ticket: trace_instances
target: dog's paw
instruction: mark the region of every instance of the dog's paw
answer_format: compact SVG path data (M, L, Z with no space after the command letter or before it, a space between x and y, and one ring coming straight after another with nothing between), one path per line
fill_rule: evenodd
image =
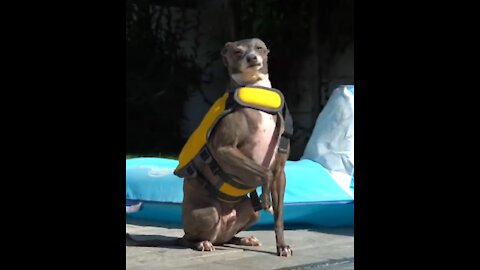
M236 237L232 238L229 242L231 244L247 246L261 246L261 244L259 240L254 236L250 236L246 237L241 237L243 238Z
M271 213L273 213L273 209L272 205L266 202L264 203L262 200L261 205L262 209Z
M288 257L293 255L293 252L289 245L285 245L283 246L277 246L277 255L280 256L284 257Z
M210 241L200 241L202 242L198 242L196 248L200 251L215 251L215 249L213 245Z
M273 211L272 205L271 198L268 193L262 193L260 197L261 205L262 209L270 212Z

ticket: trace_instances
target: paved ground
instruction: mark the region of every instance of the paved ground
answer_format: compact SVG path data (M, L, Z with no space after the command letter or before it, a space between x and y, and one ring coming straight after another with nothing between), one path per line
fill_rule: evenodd
M293 256L288 258L276 257L275 240L273 229L263 228L241 232L239 236L255 235L263 244L259 247L243 247L232 245L218 246L214 252L201 252L181 247L147 247L127 246L126 257L126 269L207 269L211 270L222 269L247 269L251 270L262 269L306 269L339 270L354 269L354 243L353 228L333 229L324 229L301 227L297 228L291 228L285 232L286 241L293 248ZM136 239L174 239L183 235L182 229L126 223L126 232Z

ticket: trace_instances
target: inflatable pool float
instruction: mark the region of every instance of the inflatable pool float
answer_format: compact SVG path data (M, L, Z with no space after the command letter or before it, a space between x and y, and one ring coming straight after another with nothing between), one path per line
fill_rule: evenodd
M310 224L320 226L349 226L353 224L353 200L352 195L342 189L326 170L320 164L307 159L297 161L288 161L285 168L287 181L284 204L284 224ZM129 207L135 206L142 202L140 209L127 214L129 218L161 222L171 225L181 225L181 206L183 195L183 179L174 175L173 171L178 164L177 160L158 158L134 158L126 161L127 197ZM261 217L257 225L273 225L273 215L265 211L261 211ZM261 187L256 191L261 195Z
M326 106L322 111L317 119L314 131L308 143L302 159L295 161L287 161L285 169L287 182L284 200L284 222L286 226L297 224L306 224L324 227L333 227L354 226L354 189L353 166L353 86L344 86L335 90ZM176 176L173 173L178 164L178 160L152 157L126 159L126 198L127 220L143 220L171 226L182 227L181 208L183 196L183 179ZM260 219L255 226L273 226L274 219L272 214L262 210ZM261 186L256 191L261 195Z

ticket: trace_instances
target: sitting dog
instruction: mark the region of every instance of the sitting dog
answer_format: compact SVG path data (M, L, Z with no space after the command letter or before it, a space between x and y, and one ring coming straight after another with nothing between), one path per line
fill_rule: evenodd
M284 241L283 205L286 180L284 169L290 148L289 139L291 135L291 119L280 91L271 88L268 71L268 57L269 51L264 42L256 38L226 43L221 53L230 77L230 83L223 99L219 99L208 112L223 109L233 97L248 100L243 106L236 105L220 117L212 118L207 115L202 122L211 122L214 128L199 127L206 135L198 136L203 143L189 142L185 145L179 158L180 163L175 172L179 177L184 177L182 215L184 235L179 241L183 246L202 251L215 251L214 245L232 244L252 246L260 246L259 240L253 236L241 238L235 236L259 220L259 209L273 210L277 250L277 256L292 256L292 249ZM274 102L267 104L254 95L261 91L263 96L273 97ZM260 201L255 191L258 186L263 186ZM249 99L250 93L255 97ZM255 104L260 104L258 109Z

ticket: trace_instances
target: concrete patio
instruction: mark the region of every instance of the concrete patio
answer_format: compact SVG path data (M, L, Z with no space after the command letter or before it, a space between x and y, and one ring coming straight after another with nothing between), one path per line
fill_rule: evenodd
M310 269L339 270L354 269L354 241L353 228L317 228L301 226L295 228L287 228L285 235L286 241L292 248L294 253L292 257L285 258L276 256L275 239L273 230L269 228L255 228L240 233L239 236L255 235L263 244L259 247L248 247L231 245L217 246L214 252L201 252L176 246L164 247L149 247L127 246L126 255L126 269L207 269L211 270L222 269ZM173 239L183 236L183 229L164 227L156 225L127 222L126 231L135 239Z

